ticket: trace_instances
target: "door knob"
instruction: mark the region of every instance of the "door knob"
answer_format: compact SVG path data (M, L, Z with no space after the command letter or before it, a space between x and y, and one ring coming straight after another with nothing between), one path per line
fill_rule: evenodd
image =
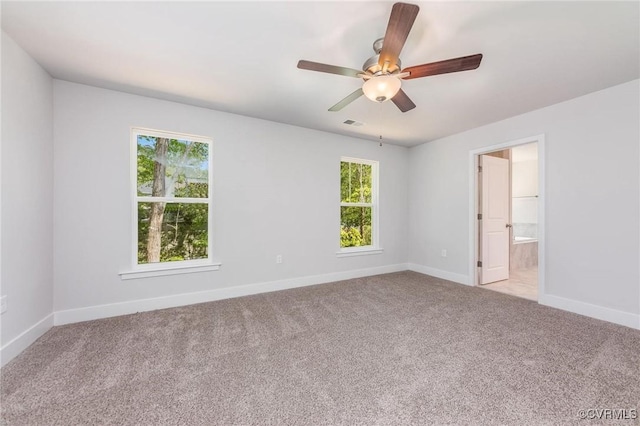
M512 224L507 223L506 226L506 228L512 228Z

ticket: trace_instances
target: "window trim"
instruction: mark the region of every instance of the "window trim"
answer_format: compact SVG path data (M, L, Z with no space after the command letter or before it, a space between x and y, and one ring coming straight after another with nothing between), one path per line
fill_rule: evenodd
M159 130L134 126L130 128L130 203L132 209L131 216L131 270L118 273L122 279L130 279L214 270L218 270L221 264L213 260L213 190L213 158L212 153L213 139L209 137L176 132ZM209 184L207 198L153 197L165 202L208 204L208 258L178 261L138 264L138 203L148 201L150 197L137 195L137 140L139 135L174 139L187 140L192 142L205 143L209 145L208 172L208 180Z
M221 263L194 264L186 265L185 263L191 261L180 261L182 265L178 266L162 264L156 265L154 263L155 268L151 269L138 269L120 272L119 275L122 280L126 280L144 278L163 276L192 273L220 270Z
M338 238L338 245L339 249L336 253L336 257L347 257L363 255L379 254L384 251L380 245L379 212L379 161L343 156L341 156L339 166L343 162L355 163L369 165L372 167L371 172L372 176L371 203L343 203L339 190L339 207L347 206L364 207L371 207L372 211L372 218L371 222L372 230L372 245L353 247L340 247L340 238ZM341 216L339 213L339 224L341 224ZM340 176L339 170L337 175ZM341 185L341 181L338 183Z

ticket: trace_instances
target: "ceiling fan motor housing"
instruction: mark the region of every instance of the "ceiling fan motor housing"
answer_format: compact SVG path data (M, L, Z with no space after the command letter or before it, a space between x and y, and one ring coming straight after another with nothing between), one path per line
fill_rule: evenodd
M364 64L362 70L373 75L378 75L383 73L383 67L379 63L379 54L369 58ZM400 71L401 67L401 62L399 57L396 64L389 64L387 68L387 74L392 74Z
M378 38L373 44L373 49L376 55L371 57L364 63L362 70L373 75L380 75L383 71L383 67L379 63L380 53L382 49L384 38ZM397 63L393 64L388 64L387 67L386 73L391 74L400 71L401 67L401 62L398 57Z

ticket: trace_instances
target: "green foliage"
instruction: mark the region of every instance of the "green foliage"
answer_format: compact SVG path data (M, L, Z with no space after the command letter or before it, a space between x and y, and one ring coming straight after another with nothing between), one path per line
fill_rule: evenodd
M359 228L353 227L349 227L349 228L342 226L340 232L341 246L342 248L349 247L357 247L362 246L371 245L371 227L367 225L364 228L365 238L361 234Z
M372 245L371 211L371 207L341 207L341 247L354 247Z
M208 183L208 163L209 147L207 143L193 142L184 140L170 139L168 144L165 162L165 184L169 192L165 196L186 197L207 197L207 192L193 194L188 191L192 188L186 184L194 182ZM139 136L137 144L137 180L138 196L149 196L154 177L154 166L157 161L155 151L156 138L149 136ZM181 189L181 194L177 191Z
M171 203L159 203L164 206L162 220L162 227L159 231L161 244L160 257L161 262L177 261L206 258L208 254L208 203L185 203L173 202ZM205 198L209 197L208 168L209 144L173 139L169 139L165 163L165 176L166 196L177 198ZM147 263L147 247L150 229L149 224L153 200L150 196L154 178L154 168L156 164L155 151L156 137L140 136L138 140L137 165L138 196L150 197L148 201L138 202L138 263Z
M138 195L142 195L139 189L143 185L152 183L153 177L154 161L153 159L155 150L154 145L143 145L138 141L137 166L137 175Z
M341 162L341 202L346 203L372 203L372 166L367 164L345 162Z

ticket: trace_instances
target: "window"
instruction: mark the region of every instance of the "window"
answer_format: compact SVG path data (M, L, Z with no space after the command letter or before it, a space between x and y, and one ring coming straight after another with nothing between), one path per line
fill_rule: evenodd
M159 265L192 266L211 264L211 226L212 222L211 199L212 165L211 156L211 139L189 135L134 128L132 132L132 154L136 150L132 162L134 181L134 218L135 258L134 265L151 268Z
M340 220L340 243L341 253L360 251L378 251L378 233L377 226L378 204L378 163L373 161L349 158L342 158L340 168L341 187Z

